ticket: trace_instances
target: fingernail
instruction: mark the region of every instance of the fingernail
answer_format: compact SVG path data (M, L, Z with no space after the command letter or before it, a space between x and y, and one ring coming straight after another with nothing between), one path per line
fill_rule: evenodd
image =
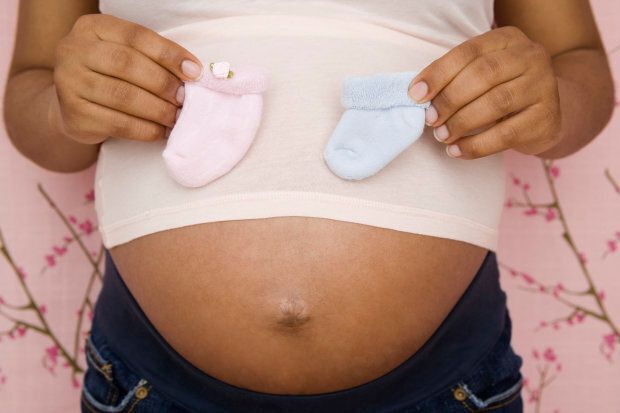
M185 94L184 91L184 87L182 84L177 90L176 95L176 99L179 104L182 104L184 99Z
M412 86L410 90L410 94L413 99L419 103L421 103L420 100L427 94L428 90L428 85L423 81L419 81Z
M451 144L453 145L448 145L446 149L447 154L452 157L460 157L462 154L460 148L455 144Z
M201 73L201 69L199 65L196 63L190 60L184 60L182 63L181 68L183 73L187 76L193 79L198 77Z
M449 136L449 133L447 128L444 124L439 127L434 129L433 132L434 136L438 141L442 142L446 140Z
M177 121L180 115L181 111L181 109L177 109L175 117L175 122Z
M432 104L427 108L425 115L425 118L426 124L430 126L432 124L438 119L438 114L436 110Z

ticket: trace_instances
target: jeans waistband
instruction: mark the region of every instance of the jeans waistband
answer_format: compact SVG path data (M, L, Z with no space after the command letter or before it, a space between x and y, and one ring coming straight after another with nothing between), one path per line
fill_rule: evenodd
M258 392L228 384L200 370L176 352L150 322L123 281L108 251L106 249L104 282L95 307L93 324L101 333L109 346L128 366L150 382L164 394L186 408L196 412L265 412L331 412L354 411L383 412L386 406L413 404L426 398L454 383L480 361L498 339L504 329L507 313L505 292L500 288L498 267L495 252L489 251L473 280L460 299L430 338L409 358L386 374L362 385L338 391L311 395L281 395Z

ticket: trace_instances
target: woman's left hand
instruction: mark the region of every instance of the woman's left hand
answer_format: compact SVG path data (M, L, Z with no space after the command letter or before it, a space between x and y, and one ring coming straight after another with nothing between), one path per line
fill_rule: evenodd
M431 105L426 112L426 123L434 128L434 135L438 141L448 144L447 153L451 156L466 159L473 159L493 154L511 148L525 154L538 154L556 145L559 141L561 121L558 86L550 55L542 45L531 40L519 29L513 26L503 26L467 40L427 66L412 80L408 93L410 97L421 103L431 100ZM471 131L494 123L491 127L477 134L464 136Z

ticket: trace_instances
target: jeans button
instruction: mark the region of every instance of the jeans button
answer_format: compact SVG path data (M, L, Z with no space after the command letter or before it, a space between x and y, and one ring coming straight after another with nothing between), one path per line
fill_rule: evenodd
M454 396L456 400L460 401L464 401L468 396L466 392L459 386L459 387L454 390L453 393Z
M138 399L142 399L146 398L149 392L147 388L143 386L141 386L136 389L135 395Z

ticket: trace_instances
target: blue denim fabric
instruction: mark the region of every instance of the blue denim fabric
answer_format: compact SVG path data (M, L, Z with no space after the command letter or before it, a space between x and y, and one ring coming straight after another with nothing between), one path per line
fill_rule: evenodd
M168 413L307 412L404 413L509 412L520 413L524 410L521 394L523 379L521 373L522 359L511 347L512 324L503 293L499 288L497 262L493 252L489 252L476 277L459 302L431 338L409 359L387 374L368 383L351 389L317 395L275 395L242 389L223 382L193 367L167 344L148 321L128 292L107 252L104 286L97 302L92 327L85 343L88 368L84 377L81 399L81 412L153 412ZM487 323L494 313L500 313L502 322ZM481 312L473 311L474 301ZM494 290L497 297L487 297ZM492 329L499 326L498 333Z

